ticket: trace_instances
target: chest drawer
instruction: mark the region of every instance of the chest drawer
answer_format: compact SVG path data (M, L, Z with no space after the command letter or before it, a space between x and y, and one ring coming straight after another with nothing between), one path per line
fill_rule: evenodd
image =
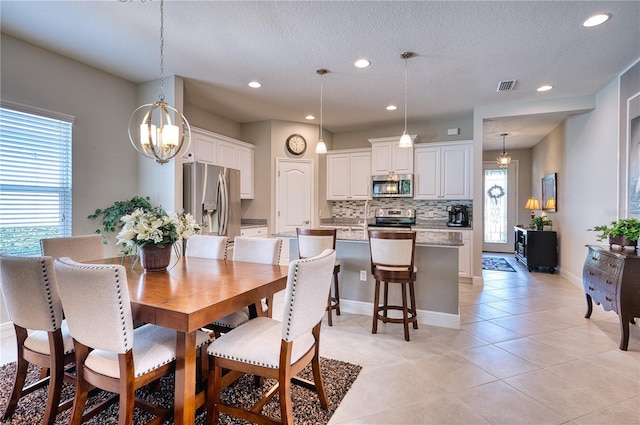
M616 277L619 276L623 267L623 262L621 259L609 256L596 251L590 251L587 259L586 264Z

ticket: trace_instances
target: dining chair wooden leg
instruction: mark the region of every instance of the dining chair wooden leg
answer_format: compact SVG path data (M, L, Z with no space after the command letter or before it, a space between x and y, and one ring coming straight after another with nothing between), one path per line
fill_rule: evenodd
M76 366L76 387L71 417L69 423L71 425L80 425L82 422L89 390L91 385L84 378L83 366ZM88 347L79 344L75 344L75 351L76 365L83 365L89 353Z
M62 333L57 331L49 340L49 352L54 354L50 357L53 359L50 370L47 402L45 410L45 416L42 424L50 425L54 424L59 408L58 408L61 397L65 371L63 345L64 345Z
M376 279L375 284L374 304L373 309L373 318L372 333L375 334L377 333L377 326L379 310L380 286L380 281Z
M8 403L2 416L3 421L4 420L12 416L17 406L18 402L21 397L23 389L26 379L29 362L24 359L24 342L27 337L27 330L23 328L23 333L16 327L16 337L18 340L17 348L18 346L17 365L13 389Z
M322 407L326 409L328 408L328 399L324 387L319 359L319 354L316 349L316 353L312 362L312 367L314 379L315 389Z

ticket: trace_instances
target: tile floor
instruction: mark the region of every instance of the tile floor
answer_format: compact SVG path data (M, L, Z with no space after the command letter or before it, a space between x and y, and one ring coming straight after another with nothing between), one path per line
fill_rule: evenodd
M411 342L404 342L401 325L380 324L378 335L371 335L371 317L345 314L334 319L334 327L323 326L321 350L323 356L363 365L361 373L332 418L331 424L640 424L640 326L632 325L628 352L619 350L619 327L617 315L596 305L591 319L584 319L585 303L582 289L558 275L540 271L529 272L510 255L496 254L507 259L517 272L484 272L485 287L460 284L461 330L420 325L418 330L411 329ZM3 363L15 359L11 338L3 338L1 351Z

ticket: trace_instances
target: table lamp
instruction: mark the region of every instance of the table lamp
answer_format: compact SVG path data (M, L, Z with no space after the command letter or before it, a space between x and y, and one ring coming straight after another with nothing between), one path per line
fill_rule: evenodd
M535 219L535 210L539 210L540 206L539 201L534 197L530 197L527 201L524 207L524 209L531 210L531 219Z

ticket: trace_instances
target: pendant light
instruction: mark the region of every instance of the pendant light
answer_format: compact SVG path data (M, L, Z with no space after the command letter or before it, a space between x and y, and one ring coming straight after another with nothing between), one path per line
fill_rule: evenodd
M167 163L181 152L186 142L187 149L190 144L191 132L189 124L185 117L175 108L165 102L164 90L164 13L163 0L160 0L160 91L159 100L152 104L145 104L138 107L130 116L128 132L130 141L136 150L146 157L152 159L161 164Z
M398 147L407 148L414 146L411 137L407 132L407 86L408 64L408 59L414 57L416 53L410 52L405 52L401 54L401 58L405 60L405 72L404 95L404 131L400 139Z
M501 135L503 139L503 148L502 152L497 158L497 164L498 164L500 168L508 168L511 161L511 157L510 156L505 150L505 138L508 134L506 133L501 134Z
M323 139L323 76L330 71L326 69L319 69L315 72L320 75L321 80L320 101L320 120L319 135L319 139L316 145L315 154L327 154L327 148L325 143Z

